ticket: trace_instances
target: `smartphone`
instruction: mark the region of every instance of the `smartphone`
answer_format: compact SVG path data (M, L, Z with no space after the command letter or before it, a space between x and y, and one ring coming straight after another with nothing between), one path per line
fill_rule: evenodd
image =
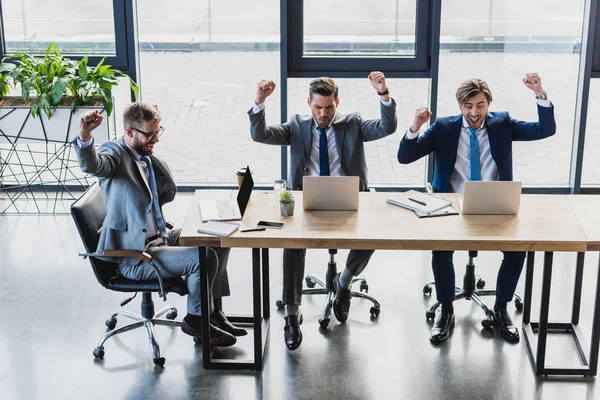
M284 223L280 222L258 221L260 222L257 223L257 227L263 227L273 229L281 229L284 225Z

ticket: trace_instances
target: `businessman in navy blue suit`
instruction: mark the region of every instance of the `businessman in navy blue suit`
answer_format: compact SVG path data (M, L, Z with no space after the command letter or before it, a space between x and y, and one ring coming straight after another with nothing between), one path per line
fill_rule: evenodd
M439 118L420 136L419 129L432 115L426 107L417 109L413 124L402 139L398 153L399 162L406 165L433 152L435 156L435 165L433 187L436 192L463 193L464 182L469 180L498 181L513 181L512 156L512 142L538 140L554 135L556 127L552 105L542 87L541 79L537 73L529 73L523 80L524 84L534 92L537 100L538 122L523 122L511 118L507 112L488 112L492 97L488 84L479 79L470 79L462 83L455 94L462 114ZM453 304L455 289L455 276L453 262L453 251L432 251L432 263L437 299L442 306L430 333L430 340L436 344L448 338L455 322ZM519 339L518 329L514 326L505 306L513 297L524 262L526 252L505 252L497 277L496 300L494 307L495 325L505 339L516 343Z

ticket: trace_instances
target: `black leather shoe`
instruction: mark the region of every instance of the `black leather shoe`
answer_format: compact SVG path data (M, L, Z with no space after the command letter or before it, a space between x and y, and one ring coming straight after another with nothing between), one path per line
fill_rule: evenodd
M210 324L210 344L214 346L223 347L228 347L234 345L236 342L236 338L230 334ZM192 328L187 321L185 317L182 321L181 330L185 333L191 336L198 338L201 343L202 337L202 330L200 329Z
M210 317L210 323L218 328L235 336L243 336L247 335L247 331L245 329L237 327L230 323L223 311L219 310L214 310Z
M304 321L301 313L300 316L296 315L291 315L284 317L285 322L284 333L284 339L286 346L289 351L292 351L298 348L302 342L302 333L299 325Z
M434 343L441 343L449 337L450 333L454 327L455 321L454 312L447 312L441 311L438 315L432 328L430 332L430 341Z
M334 278L334 288L336 295L333 304L333 308L334 314L337 320L342 323L345 323L348 317L351 299L352 295L350 289L348 289L341 287L339 282L340 274L339 272Z
M519 335L518 328L514 326L510 317L506 309L502 309L494 312L494 314L496 325L499 329L501 334L504 339L510 342L518 342L520 337Z

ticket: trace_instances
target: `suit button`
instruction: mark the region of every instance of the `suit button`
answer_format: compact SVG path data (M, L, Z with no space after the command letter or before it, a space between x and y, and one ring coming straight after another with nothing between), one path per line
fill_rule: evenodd
M145 228L143 229L142 230L143 233L147 233L147 231Z

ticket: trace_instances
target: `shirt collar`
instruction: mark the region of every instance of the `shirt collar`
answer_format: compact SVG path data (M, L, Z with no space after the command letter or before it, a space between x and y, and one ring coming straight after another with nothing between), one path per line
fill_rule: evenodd
M140 160L142 157L137 151L127 144L127 143L125 140L123 141L127 147L131 152L131 153L134 157L136 161L140 161Z
M314 116L313 119L313 127L317 128L319 126L318 122L314 119ZM325 130L326 131L327 131L332 128L333 120L327 127Z

